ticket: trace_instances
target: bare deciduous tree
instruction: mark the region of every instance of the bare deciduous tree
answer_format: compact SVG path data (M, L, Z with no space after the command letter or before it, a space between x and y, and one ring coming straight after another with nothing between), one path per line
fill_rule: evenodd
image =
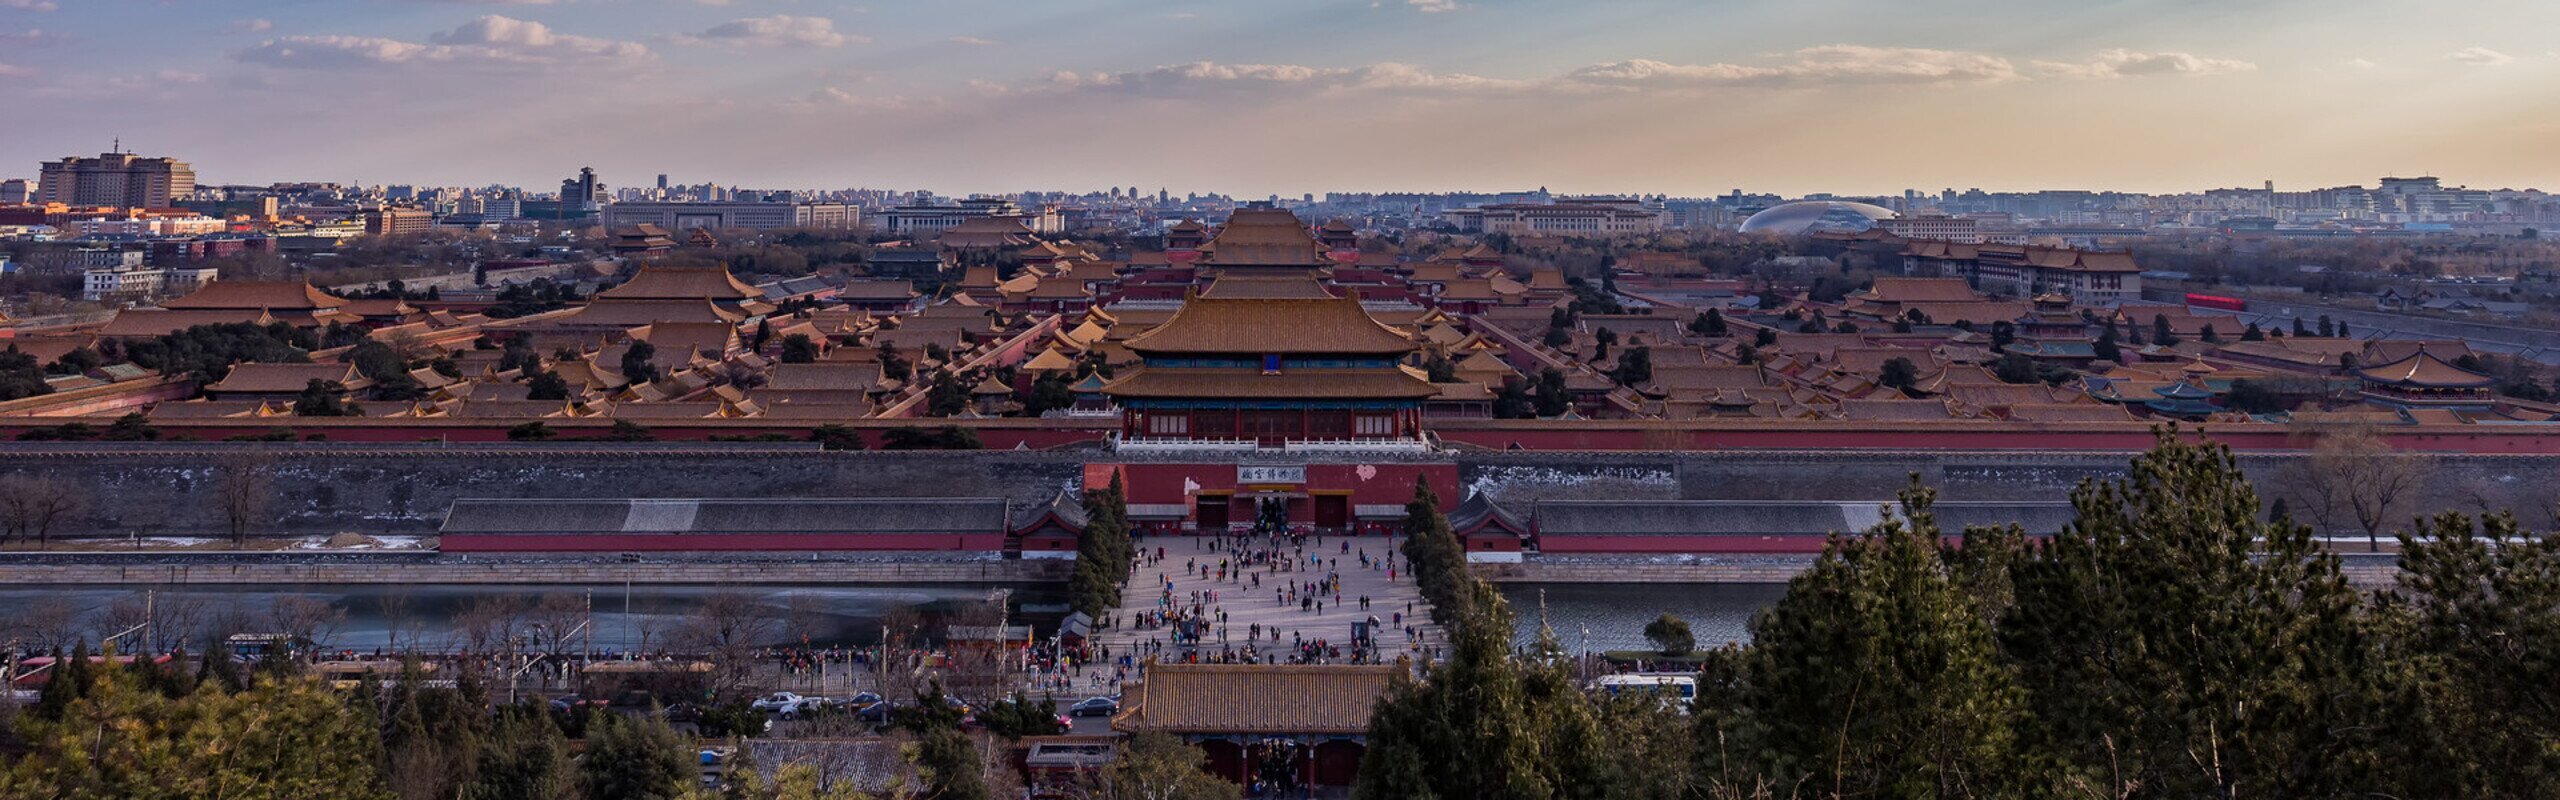
M538 637L533 643L540 652L551 654L566 654L576 649L572 635L586 616L585 600L581 596L564 592L552 592L540 596L527 615L529 632Z
M395 586L388 589L376 597L376 609L385 621L388 649L394 653L412 652L417 649L418 620L414 596L406 586ZM404 649L404 636L407 640Z
M772 638L776 622L757 602L754 596L732 588L722 588L706 596L701 607L688 617L673 634L678 648L703 655L712 664L714 690L724 694L733 692L743 684L754 667L753 650Z
M346 611L326 601L301 595L284 595L273 601L267 611L267 621L273 632L312 643L315 649L326 650L326 645L346 619Z
M808 594L795 592L786 596L784 614L787 637L795 643L805 644L823 635L827 615L825 605L819 598Z
M475 599L458 611L453 621L463 649L471 653L485 655L497 652L498 648L511 646L524 613L524 606L517 598L504 596L483 596Z
M24 535L33 535L40 548L48 546L50 533L56 525L77 514L86 507L86 497L68 483L51 476L13 474L0 479L0 529L5 529L6 535L0 539L12 539Z
M217 461L213 486L217 508L224 517L235 546L245 545L249 527L263 522L273 497L276 460L270 453L246 451L224 455Z
M2320 429L2312 435L2316 437L2311 451L2288 465L2282 477L2286 494L2323 529L2331 532L2352 526L2367 534L2369 549L2378 551L2380 534L2396 520L2411 515L2433 464L2423 455L2394 451L2370 426L2354 425Z
M43 596L0 616L0 631L8 638L25 642L41 652L69 648L81 633L80 611L68 600L58 596Z

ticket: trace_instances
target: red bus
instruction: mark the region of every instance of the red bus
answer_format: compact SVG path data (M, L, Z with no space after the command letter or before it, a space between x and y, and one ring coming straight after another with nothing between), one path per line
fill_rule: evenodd
M2246 311L2246 300L2239 298L2202 294L2190 293L2185 295L2185 303L2189 306L2219 309L2233 311Z

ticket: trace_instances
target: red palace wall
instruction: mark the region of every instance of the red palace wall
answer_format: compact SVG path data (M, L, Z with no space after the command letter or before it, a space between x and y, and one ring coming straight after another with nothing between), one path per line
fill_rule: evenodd
M460 534L444 536L438 541L442 552L629 552L706 550L757 551L970 551L993 552L1003 549L1005 537L999 534L884 534L840 533L832 534L717 534L693 535L539 534Z
M1445 512L1459 504L1456 463L1306 464L1304 483L1239 485L1237 464L1087 463L1084 478L1087 489L1107 488L1115 472L1121 477L1127 502L1133 505L1179 505L1194 507L1200 494L1247 493L1261 488L1308 496L1345 496L1351 509L1361 506L1401 506L1412 499L1416 480L1427 480ZM1312 524L1316 522L1312 501L1291 502L1292 522ZM1246 504L1238 503L1229 520L1237 524L1252 520ZM1361 520L1365 527L1379 520Z

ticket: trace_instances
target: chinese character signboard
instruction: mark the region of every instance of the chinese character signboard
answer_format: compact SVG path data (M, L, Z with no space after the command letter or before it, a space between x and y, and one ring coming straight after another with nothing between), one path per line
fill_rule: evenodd
M1306 480L1306 469L1305 465L1283 466L1238 465L1236 483L1240 485L1265 484L1304 484Z

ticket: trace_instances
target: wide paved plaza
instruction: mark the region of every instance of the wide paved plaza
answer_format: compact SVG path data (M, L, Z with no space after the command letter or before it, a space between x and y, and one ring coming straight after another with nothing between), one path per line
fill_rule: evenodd
M1352 663L1357 626L1373 622L1374 659L1391 660L1401 655L1428 657L1444 645L1401 555L1396 553L1400 538L1308 535L1293 541L1286 537L1155 536L1137 541L1144 554L1125 587L1122 606L1111 614L1113 624L1097 636L1113 655L1154 656L1162 660L1242 661L1248 646L1257 662L1286 664L1294 659L1331 663Z

